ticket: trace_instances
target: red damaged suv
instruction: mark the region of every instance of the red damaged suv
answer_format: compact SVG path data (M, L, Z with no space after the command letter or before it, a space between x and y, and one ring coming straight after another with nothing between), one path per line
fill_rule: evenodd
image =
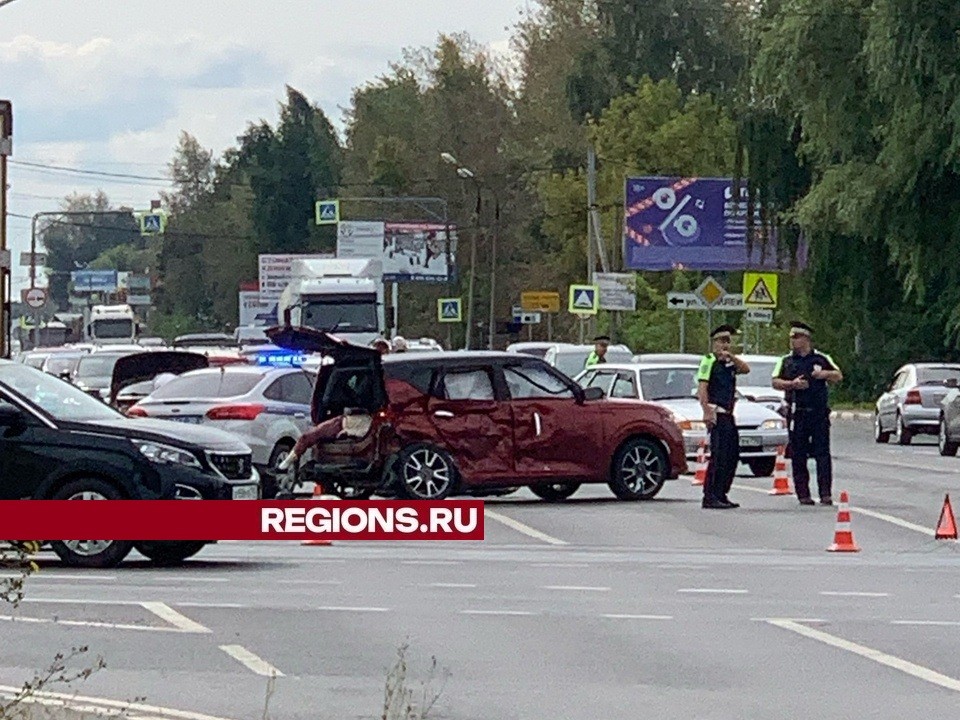
M597 387L584 389L537 357L501 352L461 352L405 353L381 357L376 350L351 344L318 330L285 326L267 331L275 345L302 352L320 352L333 360L321 365L312 400L312 421L317 424L344 415L346 437L317 444L310 462L311 472L354 497L367 497L377 490L411 499L441 499L455 494L486 495L508 487L527 486L542 499L561 500L570 497L583 483L606 483L620 500L647 500L657 495L665 482L687 471L682 434L667 410L655 404L626 399L607 399Z

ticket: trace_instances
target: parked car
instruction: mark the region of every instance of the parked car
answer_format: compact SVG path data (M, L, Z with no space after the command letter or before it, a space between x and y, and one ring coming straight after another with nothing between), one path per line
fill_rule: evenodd
M21 364L0 361L0 499L112 500L125 499L260 499L260 478L251 463L249 447L227 433L207 428L190 428L162 421L132 420L68 383ZM107 568L119 564L133 548L158 563L176 563L199 552L207 541L175 542L136 542L105 540L74 540L48 543L66 565Z
M512 343L506 347L506 352L525 354L543 358L551 348L567 344L548 341L524 341L520 342Z
M584 369L586 361L594 349L594 345L555 344L547 350L543 357L544 361L553 366L569 377L572 378ZM626 345L609 345L605 358L607 363L627 363L631 361L633 353Z
M321 366L311 401L311 421L315 424L350 413L350 424L362 427L354 436L319 445L306 467L312 474L361 489L383 489L407 498L437 500L456 494L485 494L495 489L528 486L542 499L559 500L569 497L584 483L606 483L620 500L641 500L656 497L666 481L687 471L682 435L666 409L652 403L604 398L598 389L585 390L539 358L506 352L408 353L382 356L374 349L357 346L313 329L284 327L269 330L273 343L296 351L321 352L334 360Z
M777 390L772 387L773 373L783 356L746 354L739 356L750 366L750 372L737 377L737 388L747 399L761 404L783 416L787 413L783 391Z
M700 363L704 356L691 353L643 353L632 356L630 363L670 363L699 366Z
M646 364L628 364L594 366L577 375L577 382L584 388L596 387L612 398L634 398L659 403L670 410L683 435L687 460L695 459L701 443L707 436L707 427L702 421L702 410L697 397L697 368L692 365L650 363ZM741 395L735 404L734 415L740 439L740 460L758 477L770 476L774 472L778 447L787 445L788 437L784 418L761 404L750 401Z
M886 391L876 401L874 424L874 438L877 443L887 443L893 434L900 445L908 445L917 434L939 434L942 411L941 402L947 394L948 389L944 383L949 380L960 380L960 364L936 363L910 363L898 369Z
M120 358L133 353L127 352L102 352L98 353L92 353L81 358L71 376L71 382L80 389L95 397L107 401L110 396L111 379L115 365Z
M157 418L183 423L217 428L233 434L251 448L253 462L263 479L265 497L272 498L276 493L276 468L285 459L304 430L310 428L310 406L316 374L297 367L280 367L239 365L220 368L210 368L186 372L171 380L132 406L127 412L130 417Z
M61 353L54 353L48 356L41 367L42 371L61 379L69 381L73 373L84 354L69 352L63 352Z

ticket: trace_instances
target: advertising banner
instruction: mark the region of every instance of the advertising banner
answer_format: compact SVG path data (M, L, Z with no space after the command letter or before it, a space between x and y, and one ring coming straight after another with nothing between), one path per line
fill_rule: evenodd
M765 243L761 236L759 210L755 210L753 237L748 239L748 195L745 183L741 184L739 197L735 198L732 178L637 177L627 179L625 193L624 263L626 269L663 271L672 269L709 270L786 269L789 265L788 259L778 260L776 237L773 231ZM802 247L796 262L799 269L806 265L805 251Z
M383 264L383 278L385 282L448 282L455 267L457 241L456 226L449 225L449 260L447 238L448 226L441 224L419 223L392 223L361 221L341 221L338 227L337 255L341 258L380 258Z
M239 294L239 326L246 326L267 327L276 324L275 309L276 304L263 300L258 291L247 291L241 290Z
M261 300L275 305L283 292L292 280L292 264L294 260L303 259L329 259L335 256L329 253L322 253L318 254L259 254L259 283Z

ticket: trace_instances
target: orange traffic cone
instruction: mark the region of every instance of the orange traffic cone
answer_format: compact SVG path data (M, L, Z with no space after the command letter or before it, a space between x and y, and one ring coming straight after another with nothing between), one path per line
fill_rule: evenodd
M301 541L301 546L329 546L333 544L331 540L317 539L309 539ZM317 500L323 498L323 490L321 482L315 482L312 499Z
M778 446L775 464L773 487L768 493L770 495L792 495L789 479L787 475L787 467L785 457L785 450L783 446Z
M948 539L957 540L958 536L957 526L948 493L945 498L935 535L936 540Z
M837 526L835 532L834 543L826 549L831 552L859 552L860 548L856 545L851 528L848 493L843 490L840 495L839 507L837 517Z
M707 473L707 463L706 438L700 440L696 461L697 465L694 477L690 483L694 486L704 486Z

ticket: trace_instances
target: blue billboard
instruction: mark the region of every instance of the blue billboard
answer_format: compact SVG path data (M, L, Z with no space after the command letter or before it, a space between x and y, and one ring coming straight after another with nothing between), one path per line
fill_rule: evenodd
M118 272L115 270L83 270L71 272L71 281L75 292L116 292L118 288Z
M790 268L789 260L778 258L776 235L772 230L765 243L762 237L759 210L755 210L753 237L748 243L748 197L745 183L741 183L740 198L734 198L734 182L730 178L660 177L627 178L625 193L624 262L625 269L664 271L677 269L731 271L750 269L776 270ZM801 268L806 265L806 250L801 246L794 267Z

